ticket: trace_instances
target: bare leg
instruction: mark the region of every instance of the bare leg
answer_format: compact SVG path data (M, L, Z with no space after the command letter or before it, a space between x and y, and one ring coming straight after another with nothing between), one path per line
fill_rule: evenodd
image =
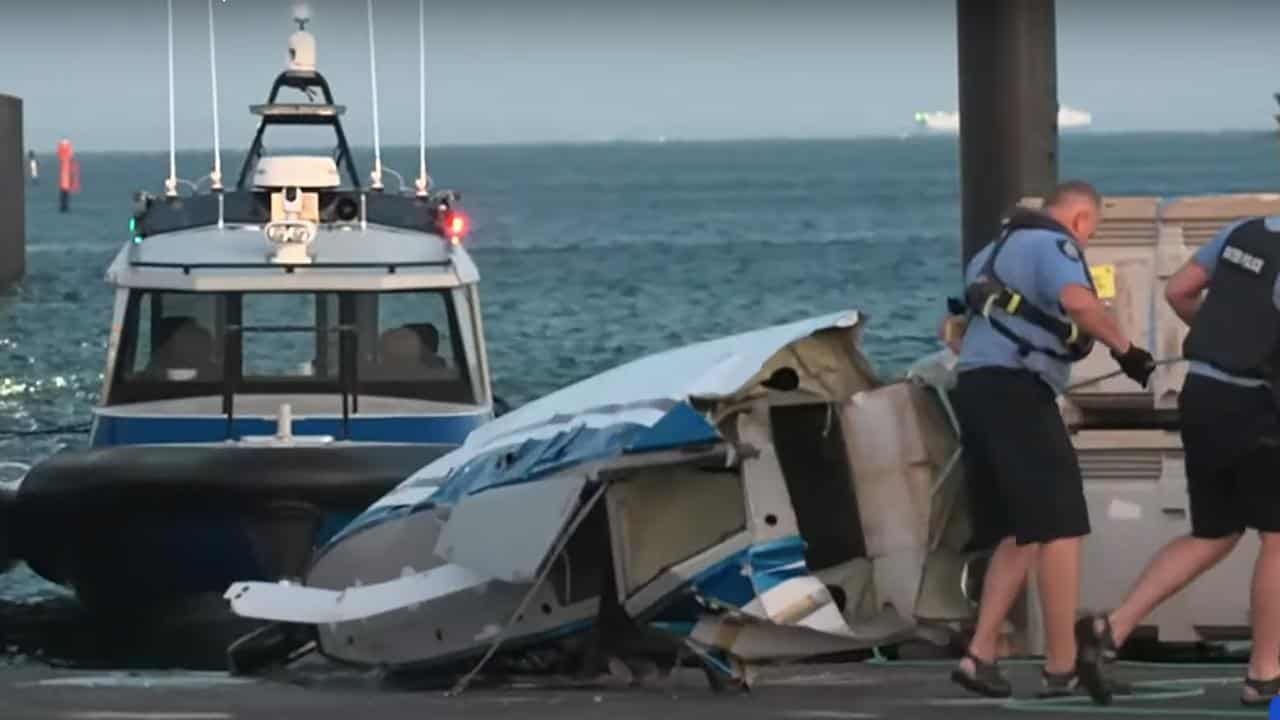
M1170 541L1150 562L1124 600L1109 616L1116 647L1121 646L1139 623L1159 605L1219 562L1235 548L1242 535L1236 534L1224 538L1208 539L1186 536Z
M992 661L996 659L1000 630L1025 581L1026 576L1040 549L1039 545L1017 546L1013 537L1008 537L1001 542L992 557L984 578L977 623L969 651L983 661ZM969 659L964 659L961 667L971 673L974 669Z
M1074 633L1074 624L1079 599L1081 539L1077 537L1054 540L1041 546L1037 568L1038 586L1046 637L1046 671L1055 674L1073 672L1076 660L1076 645Z
M1253 641L1249 672L1250 677L1257 680L1270 680L1280 674L1280 533L1260 533L1262 546L1255 564L1251 603L1251 620Z

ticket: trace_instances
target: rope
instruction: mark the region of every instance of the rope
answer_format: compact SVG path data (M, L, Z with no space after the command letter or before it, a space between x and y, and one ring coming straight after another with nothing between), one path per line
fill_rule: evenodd
M425 195L429 184L426 161L426 64L425 41L425 21L424 0L419 0L419 58L420 86L419 109L420 113L419 130L419 175L415 185L419 196Z
M371 175L371 188L377 190L382 189L382 163L381 163L377 81L376 72L376 47L374 27L373 0L367 0L369 49L370 55L370 66L374 147L374 165Z
M222 189L221 178L220 138L218 103L218 87L216 67L216 45L214 11L214 0L208 0L209 41L212 103L213 138L213 170L210 176L212 189L216 191Z
M1124 370L1121 369L1083 380L1068 386L1066 392L1072 392L1080 388L1089 386L1124 374ZM1159 367L1173 364L1185 361L1183 357L1173 357L1169 358L1165 358L1155 361L1154 366Z
M167 0L168 56L168 94L169 132L169 175L166 181L166 195L170 197L177 197L176 156L175 120L174 58L173 37L173 0Z

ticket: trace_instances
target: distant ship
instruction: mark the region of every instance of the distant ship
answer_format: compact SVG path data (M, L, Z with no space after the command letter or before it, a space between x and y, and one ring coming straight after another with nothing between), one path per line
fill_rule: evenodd
M935 112L917 112L914 118L917 125L930 132L955 133L959 132L960 118L959 113L951 112L933 111ZM1092 124L1092 116L1089 112L1061 106L1058 113L1058 126L1060 130L1085 128ZM1280 92L1276 99L1280 102Z
M1279 105L1280 103L1280 93L1275 93L1273 96L1276 100ZM1274 116L1276 119L1278 124L1280 124L1280 113Z

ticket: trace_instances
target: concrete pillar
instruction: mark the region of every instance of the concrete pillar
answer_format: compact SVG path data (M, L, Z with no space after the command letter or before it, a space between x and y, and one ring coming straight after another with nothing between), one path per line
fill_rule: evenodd
M960 128L960 168L962 191L962 254L965 263L997 234L1000 218L1021 196L1045 194L1058 180L1058 153L1055 0L957 0L958 65Z
M22 102L19 98L0 94L0 289L4 289L22 277L25 267L25 188Z

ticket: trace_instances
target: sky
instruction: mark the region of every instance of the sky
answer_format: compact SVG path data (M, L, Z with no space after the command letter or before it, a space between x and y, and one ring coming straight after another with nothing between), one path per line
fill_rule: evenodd
M427 0L428 141L431 145L673 139L820 138L895 135L911 130L914 112L957 108L955 0L631 0ZM1275 92L1280 90L1280 3L1273 0L1057 0L1059 102L1093 112L1096 131L1274 129ZM64 135L86 150L151 150L168 148L166 5L163 0L16 0L0 4L0 92L24 98L27 146L50 149ZM283 68L293 3L288 0L215 0L221 132L224 147L247 147L255 124L246 106L263 101L274 76ZM344 122L355 144L366 145L373 134L366 5L362 0L310 0L320 67L349 111ZM381 140L385 144L416 144L418 132L417 3L410 0L374 1ZM180 149L208 148L212 142L207 0L172 0L175 9L176 143Z

